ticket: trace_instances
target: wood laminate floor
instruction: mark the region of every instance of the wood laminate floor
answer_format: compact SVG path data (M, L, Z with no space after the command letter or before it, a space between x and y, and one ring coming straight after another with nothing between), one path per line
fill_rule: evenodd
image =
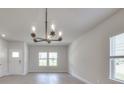
M67 73L27 73L29 74L22 76L24 75L12 75L8 76L0 77L0 84L83 84L85 83L79 80Z

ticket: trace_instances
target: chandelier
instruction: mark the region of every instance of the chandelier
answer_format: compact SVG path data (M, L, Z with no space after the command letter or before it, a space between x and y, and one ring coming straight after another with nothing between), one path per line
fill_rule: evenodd
M37 37L36 33L36 29L35 26L32 26L32 29L31 36L34 42L44 42L42 41L49 43L51 43L53 41L62 41L62 32L60 31L59 30L58 35L55 31L55 26L53 23L51 26L51 30L52 31L48 32L48 21L47 17L48 19L47 7L45 10L45 37L44 38L40 37Z

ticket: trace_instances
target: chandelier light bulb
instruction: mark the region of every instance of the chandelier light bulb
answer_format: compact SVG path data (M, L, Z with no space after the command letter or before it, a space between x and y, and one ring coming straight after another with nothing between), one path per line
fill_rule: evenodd
M48 34L47 39L50 39L50 35L49 36Z
M59 31L59 37L62 37L62 33L63 32Z
M0 36L4 37L7 35L3 34Z
M36 30L35 26L32 26L32 32L35 33L36 31Z
M55 30L55 25L53 24L52 23L51 28L54 32Z

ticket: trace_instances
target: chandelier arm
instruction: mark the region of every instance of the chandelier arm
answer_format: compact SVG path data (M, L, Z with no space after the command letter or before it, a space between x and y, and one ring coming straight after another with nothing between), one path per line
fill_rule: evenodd
M46 41L46 39L42 38L34 38L35 41L38 42Z
M34 39L40 39L38 40L42 39L40 40L46 40L46 39L38 37Z
M53 40L49 40L52 41L60 41L57 39L51 39Z
M50 39L52 40L48 40L51 41L62 41L58 39Z

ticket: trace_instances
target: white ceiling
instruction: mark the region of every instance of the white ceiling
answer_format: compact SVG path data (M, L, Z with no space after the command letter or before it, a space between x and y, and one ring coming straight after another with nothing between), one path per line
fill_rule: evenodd
M119 9L109 9L103 8L105 9L99 8L70 8L57 8L53 9L48 9L48 16L49 24L54 23L56 24L57 31L60 30L64 31L63 32L63 41L56 44L70 44L72 41L76 39L84 33L88 31L92 28L106 19L118 10ZM0 9L0 34L4 33L6 36L5 38L8 40L25 41L32 44L32 38L30 37L31 27L33 25L35 25L37 30L36 30L39 36L44 36L44 9L35 8L32 8L28 9ZM42 44L41 42L40 44ZM53 43L55 44L57 43Z

